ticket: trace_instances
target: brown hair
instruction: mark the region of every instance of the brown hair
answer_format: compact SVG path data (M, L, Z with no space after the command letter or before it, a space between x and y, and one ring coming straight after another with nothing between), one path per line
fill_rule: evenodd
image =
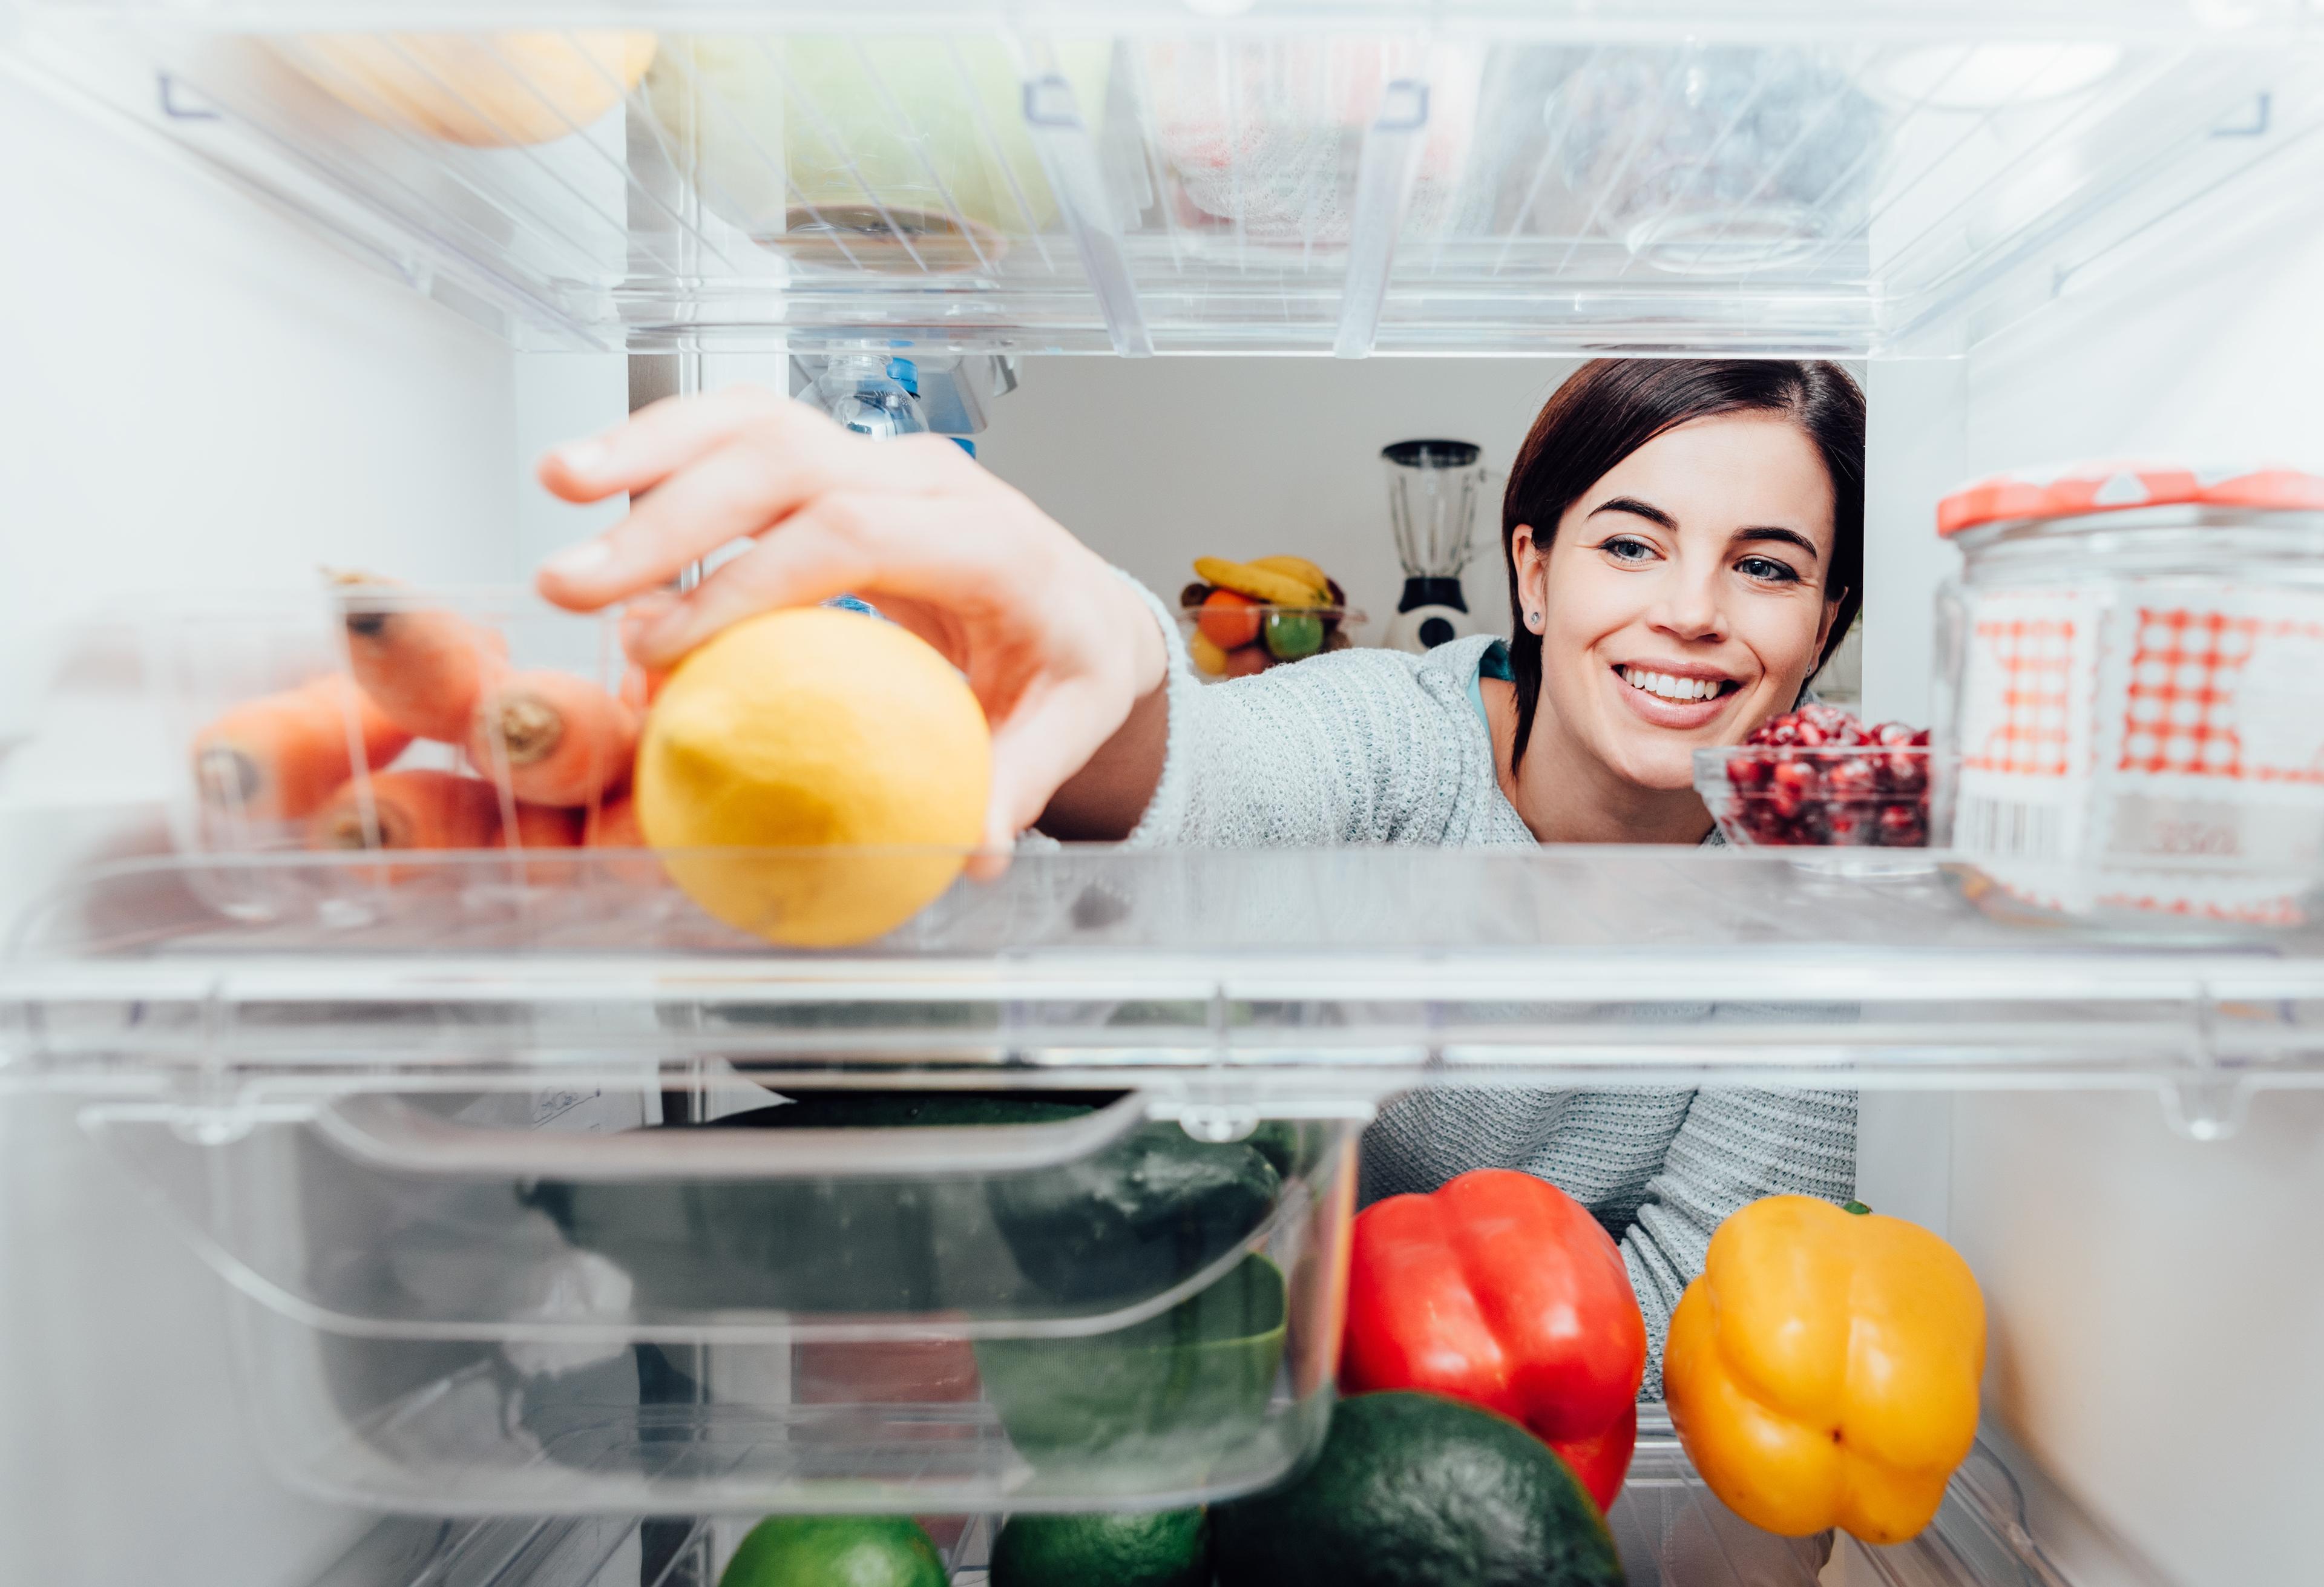
M1866 400L1848 372L1830 361L1599 359L1585 364L1560 386L1543 408L1513 464L1504 499L1502 534L1512 613L1523 612L1513 543L1516 528L1530 524L1537 544L1546 547L1565 511L1622 460L1663 433L1694 420L1738 411L1777 411L1794 421L1816 447L1832 483L1835 540L1825 587L1838 609L1815 667L1820 671L1844 638L1861 604ZM1518 717L1511 764L1521 761L1536 715L1542 675L1542 640L1518 619L1509 647Z

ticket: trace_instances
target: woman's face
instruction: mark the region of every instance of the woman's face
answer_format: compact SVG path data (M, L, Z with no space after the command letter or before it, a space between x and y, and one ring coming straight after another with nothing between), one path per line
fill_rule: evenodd
M1834 488L1812 442L1782 415L1742 412L1692 421L1658 436L1608 472L1563 513L1545 550L1525 526L1514 534L1524 623L1543 635L1543 724L1628 781L1658 790L1689 787L1693 748L1738 743L1756 724L1792 707L1819 653L1834 611L1825 581L1834 540Z

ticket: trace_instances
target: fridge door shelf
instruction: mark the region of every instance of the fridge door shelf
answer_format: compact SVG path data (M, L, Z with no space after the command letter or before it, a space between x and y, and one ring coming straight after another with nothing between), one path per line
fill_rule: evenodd
M1858 355L1958 351L2017 320L2094 267L2163 258L2188 225L2248 219L2310 180L2320 92L2306 5L2064 0L2043 7L1806 4L1749 14L1697 2L1604 12L1579 6L1261 5L1227 27L1177 7L1124 0L1017 27L964 22L956 8L881 8L873 32L849 34L825 6L696 6L678 32L658 6L500 4L483 15L406 5L281 1L215 7L35 0L19 49L44 71L140 118L523 347L647 351L888 348L964 352L1545 354L1609 350Z
M93 872L27 912L0 972L0 1084L147 1096L184 1112L187 1130L230 1136L276 1105L328 1094L630 1084L658 1073L676 1089L714 1060L766 1084L1142 1091L1149 1112L1226 1140L1264 1117L1348 1117L1414 1084L2158 1086L2196 1117L2229 1121L2252 1088L2324 1084L2324 930L2159 918L2137 928L1993 911L1990 877L1966 859L1923 851L1725 851L1591 846L1534 851L1049 849L1020 852L999 881L960 881L906 926L855 949L781 949L710 918L669 882L660 860L631 851L197 856L124 863ZM884 851L721 855L724 865L880 867Z
M1639 1442L1627 1485L1608 1516L1630 1587L2068 1587L2073 1580L2044 1553L2024 1496L1994 1444L1981 1439L1958 1473L1932 1527L1908 1544L1875 1549L1840 1534L1789 1540L1760 1532L1725 1509L1696 1476L1658 1407L1642 1416ZM642 1519L636 1517L562 1517L468 1522L400 1518L383 1521L315 1582L314 1587L710 1587L752 1521L749 1518ZM954 1587L984 1587L991 1542L1003 1518L995 1515L935 1528L952 1540L945 1551Z

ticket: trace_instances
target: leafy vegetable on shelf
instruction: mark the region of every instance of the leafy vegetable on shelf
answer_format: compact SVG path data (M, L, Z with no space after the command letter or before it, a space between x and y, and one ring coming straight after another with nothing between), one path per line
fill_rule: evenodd
M1623 1573L1606 1521L1566 1464L1524 1428L1499 1415L1434 1394L1383 1391L1343 1400L1335 1411L1321 1456L1289 1483L1213 1511L1219 1587L1621 1587Z
M1711 1238L1704 1272L1688 1287L1671 1319L1664 1366L1666 1402L1684 1448L1711 1491L1745 1519L1775 1533L1798 1536L1837 1527L1870 1544L1895 1544L1917 1535L1935 1514L1951 1472L1969 1452L1976 1430L1985 1333L1982 1298L1969 1267L1942 1239L1906 1221L1788 1195L1757 1200L1729 1216Z
M1523 1423L1568 1462L1601 1509L1612 1503L1628 1470L1637 1436L1637 1400L1647 1352L1646 1327L1620 1251L1589 1211L1547 1181L1514 1170L1487 1168L1458 1176L1432 1195L1392 1195L1364 1211L1354 1223L1340 1381L1348 1393L1395 1389L1431 1389L1499 1413Z

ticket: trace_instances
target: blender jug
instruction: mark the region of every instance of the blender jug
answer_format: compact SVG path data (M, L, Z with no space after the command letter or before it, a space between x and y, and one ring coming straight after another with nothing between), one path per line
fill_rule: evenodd
M1386 647L1420 652L1477 631L1460 581L1472 550L1474 514L1486 475L1480 447L1462 440L1415 439L1392 444L1382 449L1395 544L1406 577L1397 613L1385 633Z

